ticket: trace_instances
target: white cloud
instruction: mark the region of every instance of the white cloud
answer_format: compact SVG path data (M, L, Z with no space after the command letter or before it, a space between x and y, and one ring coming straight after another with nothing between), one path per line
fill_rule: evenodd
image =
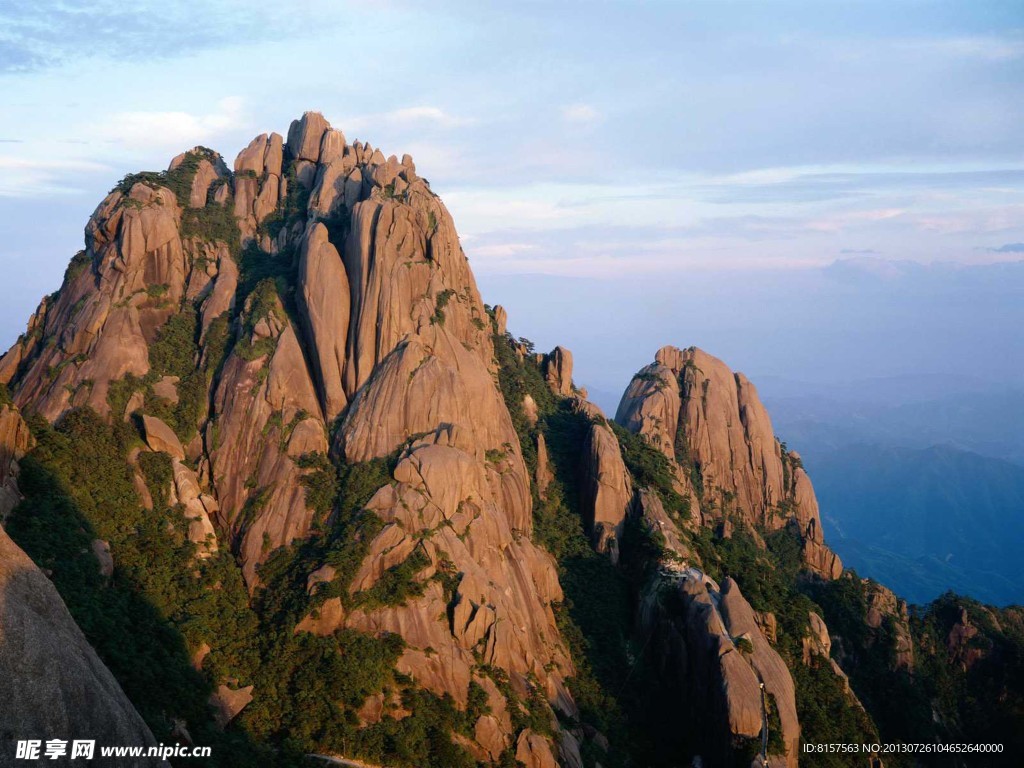
M243 100L237 97L229 97L221 100L214 111L206 114L197 114L181 111L132 111L115 113L88 127L88 133L100 140L116 143L129 150L146 152L161 151L177 152L199 144L214 144L218 138L245 123Z
M344 131L360 131L377 128L420 126L427 124L443 128L452 128L475 124L475 119L453 115L438 107L425 105L401 108L381 113L373 113L346 118L338 124Z
M451 115L438 107L419 106L399 109L385 114L385 118L395 122L404 123L431 122L446 127L451 127L469 124L472 120Z
M7 172L11 171L40 170L69 171L96 171L109 170L108 166L95 162L80 160L56 160L42 161L16 157L0 156L0 170Z
M588 124L597 122L602 118L602 114L593 106L585 103L576 103L561 107L561 116L564 121L573 123Z

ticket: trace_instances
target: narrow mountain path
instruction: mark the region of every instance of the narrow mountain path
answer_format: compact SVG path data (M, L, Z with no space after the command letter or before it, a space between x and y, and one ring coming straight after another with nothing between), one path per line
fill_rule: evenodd
M329 764L343 766L347 768L385 768L381 766L337 756L326 755L310 753L305 756L322 761Z

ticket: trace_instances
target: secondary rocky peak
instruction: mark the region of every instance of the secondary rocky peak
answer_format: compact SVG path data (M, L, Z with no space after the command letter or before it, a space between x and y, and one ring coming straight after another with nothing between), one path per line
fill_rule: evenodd
M734 519L771 531L791 524L796 525L804 542L804 558L808 568L833 579L843 570L838 557L825 547L814 490L797 454L789 452L775 436L769 416L752 382L741 373L734 373L724 362L693 346L684 350L668 345L657 351L654 362L640 371L629 384L618 406L616 421L660 450L676 466L680 492L693 491L706 524L725 521L727 528Z

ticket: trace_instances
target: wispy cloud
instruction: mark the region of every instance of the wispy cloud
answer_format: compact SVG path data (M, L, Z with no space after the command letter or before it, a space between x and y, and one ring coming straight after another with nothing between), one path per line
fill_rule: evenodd
M518 258L522 254L537 253L540 247L536 244L527 243L507 242L480 246L471 248L474 256L488 260L492 260L514 258Z
M985 233L1006 232L1019 229L1024 221L1024 204L1012 204L1014 205L997 206L980 210L970 210L952 211L941 215L925 214L914 217L913 222L920 230L944 234L969 233Z
M704 198L717 202L728 203L786 202L795 203L874 197L885 191L991 190L1024 187L1024 168L937 168L926 170L913 170L894 165L887 168L866 166L861 168L817 166L761 169L739 173L705 177L699 185Z
M132 151L151 151L177 152L199 144L215 144L217 139L246 121L243 101L237 97L229 97L220 101L215 110L204 114L199 114L182 111L134 111L114 113L87 127L87 134L100 141L112 142Z
M100 163L81 160L38 160L0 155L0 197L11 197L18 198L73 193L79 191L67 180L71 177L88 173L109 172L111 168Z
M877 209L845 212L819 218L813 218L807 221L804 225L806 229L819 232L834 233L840 232L863 223L882 222L905 215L906 211L898 208L883 208Z
M85 58L108 57L120 61L169 57L235 43L240 40L253 41L277 40L290 35L324 31L344 21L343 8L330 8L321 3L254 4L238 0L212 0L203 4L201 16L197 16L195 4L179 0L136 0L127 4L118 0L91 0L87 3L49 2L13 2L0 5L0 72L31 72Z
M589 124L597 122L601 120L602 116L601 112L591 105L586 103L575 103L561 107L561 116L563 120L570 123Z

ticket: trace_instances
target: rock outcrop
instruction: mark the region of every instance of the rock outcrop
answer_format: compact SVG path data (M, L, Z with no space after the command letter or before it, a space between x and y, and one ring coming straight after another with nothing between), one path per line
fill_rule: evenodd
M537 460L537 464L534 479L538 492L541 498L545 498L547 489L554 479L554 476L547 447L546 439L542 433L538 433L536 442ZM536 418L534 418L534 425L536 422Z
M515 688L525 694L529 676L545 681L547 699L569 713L575 708L562 680L572 674L572 666L558 633L551 605L562 598L552 559L523 536L517 538L494 470L467 451L449 429L441 429L410 446L394 471L394 483L379 490L367 506L385 523L351 586L356 592L371 588L389 568L406 560L415 551L424 554L426 564L418 577L426 586L422 596L404 606L355 611L345 618L347 626L373 632L390 631L401 635L409 645L399 662L399 670L437 693L449 693L462 704L476 664L474 653L481 655L485 663L508 670ZM461 575L454 593L446 598L438 582L430 578L445 567Z
M323 414L328 421L332 420L348 405L343 383L349 323L350 286L341 257L334 245L329 241L326 227L318 222L306 236L302 245L299 264L298 301L307 331L308 344L316 351L315 372Z
M222 684L212 693L209 702L214 711L215 721L219 727L223 729L243 711L253 700L253 686L251 685L236 689Z
M971 669L984 655L984 651L980 648L974 646L971 641L978 636L979 630L972 622L966 608L961 607L957 618L946 638L946 648L950 662L958 666L965 671Z
M555 394L567 397L571 395L573 391L572 376L573 360L571 352L564 347L556 346L552 352L544 356L543 366L546 379L550 387Z
M212 484L217 494L219 523L243 561L243 572L251 586L256 583L256 567L270 551L308 534L314 515L306 503L306 489L300 480L304 473L296 460L307 454L326 454L327 436L316 393L294 328L276 296L263 303L250 298L242 312L242 336L225 363L214 399L216 424L208 426L207 437Z
M915 665L913 640L909 624L909 613L906 601L899 598L890 590L882 585L865 578L862 583L866 593L867 603L867 611L864 618L865 623L874 633L886 625L887 635L891 633L892 638L885 641L892 642L894 665L896 669L912 670Z
M798 762L800 729L796 708L794 684L786 664L759 630L753 611L734 580L727 578L722 583L720 610L729 634L732 638L748 638L753 650L746 654L746 659L770 701L769 706L776 710L782 728L782 740L785 745L785 755L768 753L772 763L781 762L784 757L786 765L796 766ZM726 690L733 688L726 682Z
M836 578L842 571L841 561L824 543L818 507L812 485L798 454L787 451L774 434L769 417L753 385L742 373L734 373L721 361L696 348L665 347L657 352L655 362L642 369L633 379L620 401L615 420L632 432L640 434L675 464L679 492L694 495L705 524L724 523L727 530L735 520L771 531L795 524L803 542L804 562L809 569L827 578Z
M796 711L794 684L785 663L759 628L754 612L732 579L725 579L721 587L696 568L681 571L675 583L682 605L681 614L668 615L657 608L656 588L646 596L641 614L644 630L664 644L666 672L679 680L680 694L689 704L706 758L714 764L728 764L740 743L754 744L759 752L764 728L780 727L782 732L769 735L771 742L784 744L784 750L768 752L771 765L798 765L800 729Z

